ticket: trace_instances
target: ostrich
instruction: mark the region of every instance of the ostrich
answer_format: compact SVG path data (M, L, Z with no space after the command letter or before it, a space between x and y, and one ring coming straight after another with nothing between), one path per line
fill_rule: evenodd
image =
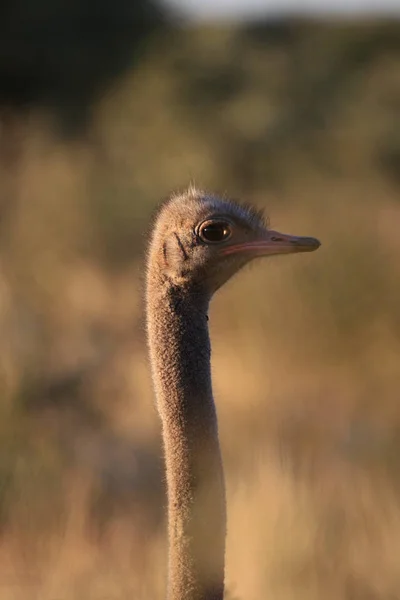
M168 499L168 539L169 549L167 594L168 600L222 600L224 595L224 568L226 525L226 511L224 477L218 435L217 419L212 391L210 365L210 343L208 329L208 308L211 297L230 277L255 257L317 250L321 243L314 238L285 235L269 229L261 213L251 207L190 188L183 193L171 196L161 207L154 224L147 260L146 303L148 345L157 405L162 424Z

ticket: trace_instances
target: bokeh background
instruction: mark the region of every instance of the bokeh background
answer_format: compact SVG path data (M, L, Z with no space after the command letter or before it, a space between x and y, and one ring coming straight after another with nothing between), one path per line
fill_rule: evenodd
M400 23L393 17L371 16L370 6L359 2L357 15L320 14L302 12L277 14L277 6L236 2L151 4L150 0L3 0L0 10L0 592L1 600L157 600L164 597L166 563L165 496L159 424L154 405L146 353L143 316L143 258L151 213L161 198L190 182L264 206L276 230L319 237L323 245L316 254L277 258L252 266L217 294L210 313L214 382L228 489L227 583L231 600L397 600L400 596Z

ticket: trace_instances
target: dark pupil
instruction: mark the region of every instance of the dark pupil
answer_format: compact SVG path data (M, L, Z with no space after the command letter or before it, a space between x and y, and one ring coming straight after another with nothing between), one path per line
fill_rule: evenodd
M204 238L208 241L212 242L216 242L224 240L229 234L229 229L225 224L221 223L213 223L215 224L210 224L206 226L202 229L202 234Z

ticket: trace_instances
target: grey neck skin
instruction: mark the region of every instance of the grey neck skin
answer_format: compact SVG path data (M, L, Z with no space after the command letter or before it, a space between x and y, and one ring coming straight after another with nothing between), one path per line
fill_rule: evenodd
M207 324L208 299L206 295L178 287L152 277L150 272L147 287L147 317L149 349L158 409L162 423L166 468L168 499L168 533L169 539L168 600L222 600L224 595L224 570L226 523L225 490L215 407L212 394L210 364L210 343Z

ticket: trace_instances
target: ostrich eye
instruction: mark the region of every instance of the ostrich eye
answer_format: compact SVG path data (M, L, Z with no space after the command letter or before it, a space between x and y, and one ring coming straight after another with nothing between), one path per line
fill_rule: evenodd
M210 222L210 221L201 225L199 229L199 237L207 243L217 243L225 241L231 236L231 228L229 223L222 221L216 221Z

